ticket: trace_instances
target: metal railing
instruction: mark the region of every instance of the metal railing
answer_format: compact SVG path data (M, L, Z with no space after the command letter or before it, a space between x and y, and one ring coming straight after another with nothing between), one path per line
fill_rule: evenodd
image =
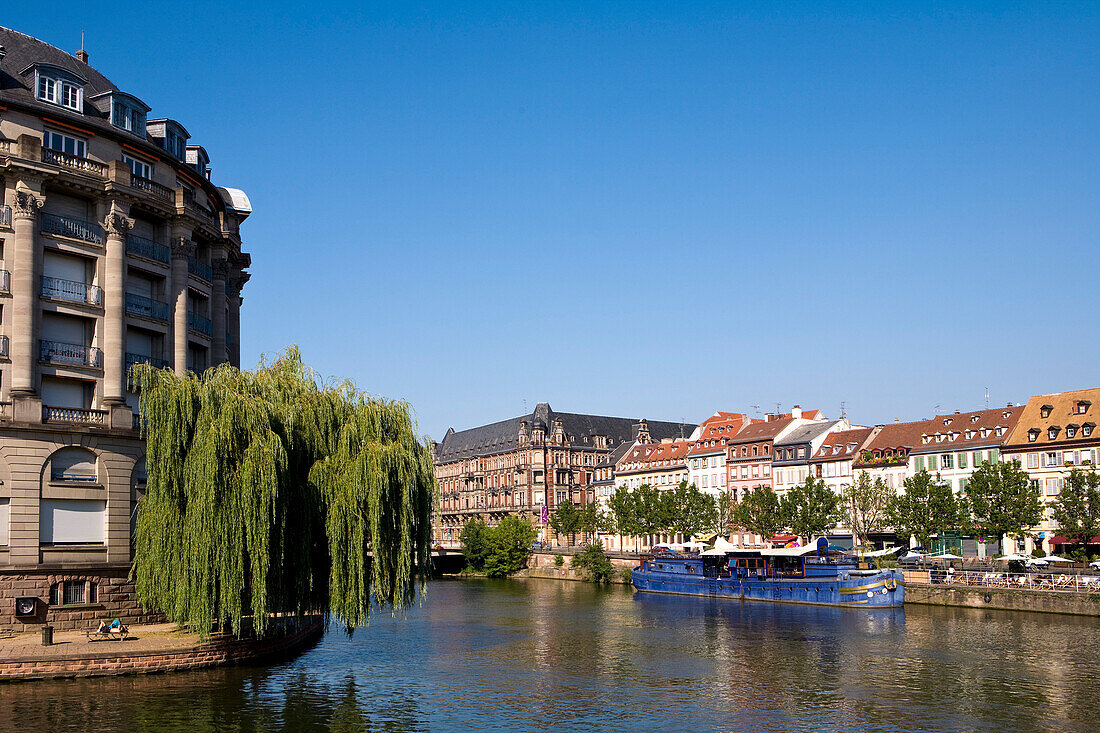
M5 139L0 141L0 153L8 154L11 152L11 148L13 141Z
M210 319L193 311L187 311L187 325L188 329L207 336L212 336L212 323Z
M1002 588L1012 589L1085 593L1100 593L1100 576L1060 573L1056 572L1014 573L991 571L971 571L967 570L950 572L946 570L902 570L906 583L917 585L933 585Z
M126 243L126 247L127 253L166 264L170 264L171 256L170 248L167 245L161 244L149 239L134 235L128 235Z
M46 163L100 178L105 178L108 171L107 165L81 157L48 148L42 148L42 161Z
M134 365L144 363L149 364L155 368L162 369L171 368L171 364L166 360L150 356L127 352L125 355L126 367L128 369Z
M194 258L188 259L188 271L190 274L200 278L208 282L212 282L212 266Z
M51 341L42 339L40 343L40 361L47 363L85 367L102 368L102 352L100 348L85 345Z
M106 425L108 413L105 411L82 408L55 407L43 405L43 423L72 423L102 425Z
M127 313L133 315L163 322L168 322L170 309L168 304L151 298L131 293L126 293L125 308Z
M10 292L10 286L11 276L9 271L5 270L0 270L0 291L5 293Z
M0 335L0 357L6 358L10 356L9 349L9 337L5 335Z
M96 244L103 244L104 238L98 226L89 222L61 215L49 213L43 213L41 217L40 231L44 234L68 237Z
M96 306L100 306L102 302L102 291L100 287L82 282L68 280L42 275L40 297Z
M131 173L130 186L148 192L154 197L168 203L174 203L175 199L175 195L173 189L169 188L150 179L139 176Z
M12 223L12 208L8 205L0 205L0 226L10 227Z

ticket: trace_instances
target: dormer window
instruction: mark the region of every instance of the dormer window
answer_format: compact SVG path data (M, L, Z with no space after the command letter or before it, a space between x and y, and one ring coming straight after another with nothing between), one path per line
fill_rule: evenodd
M124 130L129 131L140 137L145 137L146 117L145 111L124 101L115 99L111 104L111 121L114 126Z
M1048 418L1051 414L1053 410L1053 406L1049 404L1041 406L1040 414L1040 418L1044 419Z
M982 428L980 431L980 435L983 439L988 437L989 433L989 429L987 428Z
M1055 440L1057 437L1060 430L1060 426L1050 426L1048 429L1048 436L1050 440Z
M922 443L924 444L928 444L932 437L926 434L922 436Z
M1086 400L1081 400L1076 403L1076 410L1077 414L1085 414L1088 410L1091 405L1091 402Z
M1028 436L1029 442L1035 442L1037 439L1041 431L1037 428L1033 428L1028 430Z
M1093 423L1086 423L1081 426L1082 437L1090 437L1095 426Z
M1071 439L1075 437L1078 427L1078 426L1074 424L1066 425L1066 438Z
M1000 426L996 428L996 433L997 437L1001 437L1005 434L1006 430L1006 428L1002 426Z
M968 430L965 431L965 439L967 440L971 440L974 436L974 431L968 429Z
M56 105L79 112L83 110L83 87L85 80L57 67L40 65L35 67L35 96L40 101Z
M971 423L975 423L979 421L980 417L979 415L974 415L972 416L971 417Z
M944 426L948 426L952 423L952 419L951 418L947 418L943 420L943 422Z
M1011 417L1011 413L1007 411L1002 414L1003 419L1008 419Z

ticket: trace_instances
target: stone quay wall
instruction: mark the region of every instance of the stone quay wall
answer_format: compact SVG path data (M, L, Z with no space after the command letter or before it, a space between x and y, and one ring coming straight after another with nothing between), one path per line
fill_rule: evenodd
M124 642L109 642L113 651L78 654L64 657L47 656L27 657L11 660L0 660L0 682L153 673L258 663L296 653L319 639L324 634L324 623L320 617L314 617L291 633L262 640L244 640L232 638L216 638L189 648L177 648L164 650L126 651Z
M144 611L135 598L133 582L129 580L130 564L112 566L100 566L86 569L64 568L0 569L0 631L26 632L34 630L44 624L49 624L57 630L79 630L103 620L118 618L128 625L158 623L164 620L161 614ZM96 602L70 606L53 606L49 603L51 587L63 581L84 581L96 584ZM32 597L37 599L34 616L16 616L16 598Z
M972 586L966 587L921 584L907 581L905 587L905 604L920 604L1064 614L1100 616L1100 593L1070 593L1066 592Z

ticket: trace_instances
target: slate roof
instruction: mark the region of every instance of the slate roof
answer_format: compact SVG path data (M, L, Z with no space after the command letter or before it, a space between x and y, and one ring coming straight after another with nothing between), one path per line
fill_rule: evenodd
M730 438L729 444L738 444L760 440L772 439L790 425L794 418L788 416L746 426L736 435Z
M1016 450L1057 445L1095 444L1100 436L1097 427L1100 423L1100 388L1094 388L1033 396L1022 410L1014 429L1004 443ZM1070 426L1076 426L1074 438L1068 440L1065 429ZM1089 402L1084 413L1079 413L1076 406L1080 402ZM1082 428L1086 423L1091 426L1091 434L1087 439ZM1041 417L1045 405L1051 406L1051 411L1047 418ZM1029 441L1029 433L1033 429L1038 430L1035 442ZM1053 441L1048 435L1051 427L1059 428Z
M789 434L780 440L775 441L775 446L781 446L803 444L809 443L822 434L827 432L841 421L827 421L816 422L796 428Z
M593 436L600 435L608 437L608 448L613 450L625 442L629 444L637 438L639 421L627 418L556 412L546 403L539 403L532 413L461 431L448 430L442 441L436 444L436 461L441 463L469 457L506 452L517 449L520 425L523 420L527 421L530 432L538 422L545 425L547 440L551 436L555 417L562 420L564 433L574 447L595 448ZM651 440L685 437L693 430L693 425L661 421L647 421Z

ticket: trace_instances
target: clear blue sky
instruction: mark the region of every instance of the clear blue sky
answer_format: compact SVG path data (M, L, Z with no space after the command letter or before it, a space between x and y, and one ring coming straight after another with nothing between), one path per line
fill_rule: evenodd
M843 400L853 421L870 424L983 406L987 386L994 406L1037 393L1100 385L1100 314L1096 299L1100 197L1100 3L929 4L883 11L882 4L579 3L435 4L365 8L363 3L112 3L6 3L1 23L75 51L84 28L92 64L163 115L178 118L210 153L216 182L248 191L256 212L241 231L254 262L241 318L244 363L294 342L323 373L352 377L366 391L413 402L423 431L433 435L515 415L543 400L560 410L695 421L717 409L816 407L835 417Z

